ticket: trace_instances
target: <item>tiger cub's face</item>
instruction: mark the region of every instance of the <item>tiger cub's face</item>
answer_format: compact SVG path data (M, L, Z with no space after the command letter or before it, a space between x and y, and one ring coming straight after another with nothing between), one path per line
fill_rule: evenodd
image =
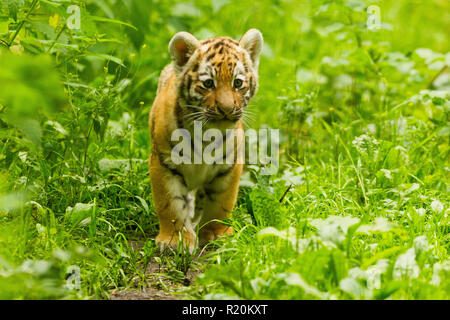
M250 99L257 92L259 55L264 41L261 34L257 29L250 29L239 42L227 37L212 38L200 41L190 34L185 32L178 32L169 43L169 49L178 81L178 95L183 112L190 121L198 120L212 125L227 124L231 125L240 119Z

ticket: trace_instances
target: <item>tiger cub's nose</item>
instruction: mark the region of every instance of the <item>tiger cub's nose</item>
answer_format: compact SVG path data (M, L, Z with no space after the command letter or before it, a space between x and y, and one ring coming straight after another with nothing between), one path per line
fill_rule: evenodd
M231 107L230 109L229 107L217 106L217 110L219 114L225 117L229 116L232 112L233 108Z
M218 90L216 98L216 102L217 112L225 117L227 117L233 113L235 107L234 102L233 94L227 90Z

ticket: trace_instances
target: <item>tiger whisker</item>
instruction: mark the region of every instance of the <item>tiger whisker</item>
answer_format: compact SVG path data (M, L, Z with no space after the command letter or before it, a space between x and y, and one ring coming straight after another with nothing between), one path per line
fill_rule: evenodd
M194 118L198 116L203 114L203 112L201 111L197 112L194 112L183 116L183 118L187 119L192 118Z
M244 122L247 126L251 126L254 122L254 118L253 118L249 115L245 113L244 113L242 117L242 118Z
M196 109L203 110L203 107L198 106L194 105L185 105L188 107Z
M244 112L247 113L254 114L257 112L255 111L250 110L246 109L245 109Z
M247 118L247 119L254 120L255 116L254 114L250 114L246 112L245 113L244 111L243 116Z
M242 118L242 120L244 124L245 127L249 127L249 125L246 119L244 118Z
M201 121L203 122L204 117L203 115L199 115L199 116L191 118L191 119L187 121L191 122L189 123L192 124L196 121Z

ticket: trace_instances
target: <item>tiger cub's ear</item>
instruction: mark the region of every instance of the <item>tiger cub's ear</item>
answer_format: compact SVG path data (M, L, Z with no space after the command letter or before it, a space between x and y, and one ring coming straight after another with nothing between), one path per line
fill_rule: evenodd
M176 70L180 71L183 66L187 63L190 57L199 45L199 41L191 34L187 32L179 32L175 34L169 43L169 50L171 57L175 64Z
M256 29L250 29L243 35L240 41L240 46L246 50L249 54L256 71L258 69L259 61L259 56L263 46L263 39L262 35L260 31Z

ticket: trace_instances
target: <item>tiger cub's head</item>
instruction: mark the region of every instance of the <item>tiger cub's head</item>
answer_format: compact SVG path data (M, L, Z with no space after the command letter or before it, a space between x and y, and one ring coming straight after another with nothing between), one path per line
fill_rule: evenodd
M169 51L173 61L173 66L177 76L178 84L178 95L181 107L190 120L200 120L211 124L226 123L231 124L237 121L242 117L244 109L257 90L259 57L263 44L263 40L261 32L255 29L250 29L243 36L239 42L227 37L218 37L199 41L192 34L185 32L179 32L171 40L169 44Z

